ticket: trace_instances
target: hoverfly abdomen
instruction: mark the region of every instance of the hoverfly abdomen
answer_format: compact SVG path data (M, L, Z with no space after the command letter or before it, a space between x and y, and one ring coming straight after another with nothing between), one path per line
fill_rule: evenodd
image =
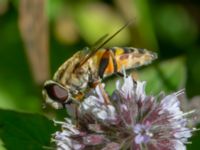
M131 47L114 47L112 48L99 50L99 54L101 50L101 57L99 57L99 61L98 74L101 78L111 75L115 73L123 71L122 70L122 68L126 69L124 70L136 68L140 66L148 64L152 61L157 58L157 56L156 54L145 49L139 49Z
M112 49L106 49L103 51L105 51L100 59L99 64L98 74L100 78L103 78L106 72L110 73L111 74L115 72L117 72L117 65L114 54L113 53L111 50Z

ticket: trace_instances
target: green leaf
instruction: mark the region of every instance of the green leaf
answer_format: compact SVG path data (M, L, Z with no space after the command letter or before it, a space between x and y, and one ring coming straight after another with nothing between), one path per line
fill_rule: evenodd
M199 131L195 132L194 132L192 137L190 138L189 142L193 142L191 144L187 144L187 150L194 150L199 149L200 145L199 138L200 140L200 136ZM200 123L197 127L198 130L200 126Z
M0 140L0 150L6 150L1 139Z
M55 132L55 127L53 126L53 122L44 117L44 116L36 114L28 114L5 110L0 110L0 136L5 146L8 150L38 150L50 147L50 142L51 134Z
M200 95L200 77L199 79L200 71L200 60L199 58L200 54L199 47L195 47L195 48L188 49L187 58L187 81L186 86L188 97L192 98L193 97L197 95Z
M157 25L158 27L159 33L165 40L173 42L176 45L180 47L185 48L185 46L189 46L189 47L194 44L193 43L198 37L198 28L195 22L185 8L179 5L169 4L170 5L165 5L158 7L158 9L155 8L154 10L156 10L155 16ZM170 26L169 24L170 21Z
M175 58L177 59L168 60L160 63L154 66L150 67L147 68L140 71L139 70L139 75L138 75L140 80L147 81L147 88L146 88L148 93L158 94L159 93L162 91L167 92L174 92L185 87L185 82L186 76L185 72L184 60L181 58Z

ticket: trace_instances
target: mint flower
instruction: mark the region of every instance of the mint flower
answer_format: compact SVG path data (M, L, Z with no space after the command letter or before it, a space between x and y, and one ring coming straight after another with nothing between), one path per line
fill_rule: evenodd
M145 90L145 82L135 81L130 76L126 78L125 77L123 83L117 81L115 90L112 95L108 95L105 91L102 85L97 86L95 90L89 94L79 106L78 109L78 121L74 124L71 120L67 119L63 122L55 122L61 124L63 130L56 132L53 136L53 140L56 144L58 150L121 150L119 149L128 150L185 150L188 139L192 136L192 132L197 129L192 129L187 126L189 117L194 111L184 113L180 108L180 102L178 97L184 94L183 90L166 96L162 95L156 97L152 96L146 95Z

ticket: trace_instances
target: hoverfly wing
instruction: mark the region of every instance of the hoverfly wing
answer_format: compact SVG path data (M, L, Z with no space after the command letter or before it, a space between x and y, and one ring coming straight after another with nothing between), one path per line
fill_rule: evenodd
M77 65L76 69L80 67L91 57L99 50L97 49L102 42L106 39L107 36L108 38L108 34L106 34L104 35L95 42L92 46L86 47L83 49L83 53L82 53L84 57L83 57L81 61L80 59L80 63Z
M105 37L108 37L109 34L106 34L104 35L97 40L94 44L89 47L91 50L96 50L97 48L97 46L98 48L100 44L104 42L103 41L107 38Z
M131 21L128 22L123 26L116 31L115 33L108 37L108 35L109 34L107 34L103 36L98 40L97 39L97 43L96 41L93 47L92 46L90 50L92 51L86 55L86 57L82 60L80 62L76 69L80 67L91 57L101 48L106 44L118 34L124 29L131 23L133 22ZM106 39L107 36L108 38Z
M82 60L81 58L80 63L77 67L78 69L79 65L80 67L82 63L83 65L85 61L86 62L88 59L89 58L97 52L93 50L96 50L99 45L106 39L106 36L107 38L109 34L106 34L104 35L97 40L94 44L88 47L84 47L82 51Z

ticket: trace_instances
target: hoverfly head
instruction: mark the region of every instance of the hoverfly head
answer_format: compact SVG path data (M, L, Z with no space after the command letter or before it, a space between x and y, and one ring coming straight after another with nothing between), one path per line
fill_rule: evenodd
M62 108L68 103L69 99L69 91L64 87L60 84L52 80L49 80L45 82L42 93L45 99L46 103L50 104L53 108L57 109L61 109Z

